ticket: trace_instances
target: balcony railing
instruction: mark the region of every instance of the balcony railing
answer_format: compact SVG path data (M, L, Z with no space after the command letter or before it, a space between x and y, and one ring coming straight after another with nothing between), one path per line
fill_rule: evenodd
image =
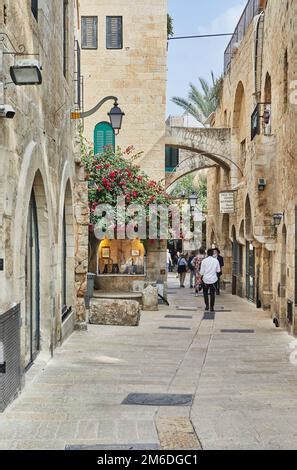
M239 46L239 44L245 35L247 30L253 19L262 9L261 5L264 3L260 0L249 0L243 12L224 54L224 72L227 73L229 72L231 65L231 61L233 56L236 52Z

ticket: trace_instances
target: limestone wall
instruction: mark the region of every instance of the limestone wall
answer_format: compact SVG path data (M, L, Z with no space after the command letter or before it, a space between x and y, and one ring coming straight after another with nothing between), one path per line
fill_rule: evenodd
M77 21L75 17L76 0L69 0L67 13L66 76L63 75L63 3L59 0L39 1L38 22L31 13L31 2L22 0L0 0L0 29L7 34L11 41L5 36L0 45L7 53L23 43L26 53L34 53L42 65L42 84L38 86L16 86L10 83L5 91L5 102L13 106L16 112L14 119L0 119L0 258L4 258L4 271L0 271L0 303L21 302L22 326L22 361L25 366L24 351L25 347L28 310L26 302L28 291L28 280L26 276L26 246L29 205L32 187L36 197L40 265L40 318L41 340L40 349L47 353L51 352L61 339L62 282L63 238L63 214L65 206L65 228L67 236L66 268L67 274L67 303L75 312L77 307L77 295L83 298L83 289L74 289L75 247L82 242L87 248L87 240L81 240L83 230L78 214L73 212L73 205L77 198L77 182L84 177L78 173L79 164L74 163L76 124L70 121L70 112L74 102L74 40ZM14 61L14 55L4 55L4 72L6 81L10 81L9 67ZM85 277L86 268L80 274Z
M251 238L256 250L256 272L259 266L260 299L263 306L270 306L272 315L278 315L286 325L286 304L288 299L294 300L296 270L294 257L295 249L295 208L297 201L296 179L297 173L296 159L297 113L297 104L293 102L291 87L297 76L296 56L297 58L296 31L297 5L295 1L267 1L264 12L263 35L259 33L258 44L263 44L263 52L258 54L257 67L255 68L255 53L257 24L258 18L254 19L231 62L231 70L225 75L221 105L216 116L216 126L220 127L224 125L231 128L231 157L242 170L238 170L234 164L229 175L222 170L209 170L208 184L210 189L208 205L209 241L213 232L217 242L230 251L230 243L236 233L236 240L243 244ZM221 232L223 215L219 213L218 192L225 189L236 189L236 213L229 216L228 237ZM264 125L263 118L260 118L260 134L251 140L251 116L256 104L271 101L271 133ZM276 229L272 225L272 215L277 212L284 213L281 225ZM258 178L265 178L267 183L264 191L258 191ZM244 248L242 281L244 288L246 267ZM251 210L250 217L247 208L247 197L249 198ZM263 117L264 105L260 105L260 113ZM265 269L265 259L269 264L269 270ZM269 87L269 75L271 79L271 98Z
M164 178L165 148L164 147L166 88L167 0L128 0L124 1L112 0L81 0L81 16L98 16L98 49L92 50L82 49L82 69L84 77L85 110L90 109L102 98L109 95L116 95L119 99L119 105L125 113L122 129L116 139L116 144L124 149L131 145L135 146L136 152L143 151L143 156L138 162L143 170L154 179L158 180ZM106 16L123 16L123 48L116 50L107 50L106 45ZM110 100L96 114L84 120L85 136L92 142L94 127L98 122L108 120L107 115L113 104Z

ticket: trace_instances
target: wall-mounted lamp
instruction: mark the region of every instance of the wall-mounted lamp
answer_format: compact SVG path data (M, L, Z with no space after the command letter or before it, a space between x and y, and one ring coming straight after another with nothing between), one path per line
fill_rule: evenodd
M0 32L0 118L5 118L12 119L15 115L15 111L11 105L5 102L5 90L6 88L4 64L4 55L21 56L37 56L40 54L26 54L24 45L20 45L16 48L7 34L3 32ZM12 81L15 85L33 85L42 83L41 67L38 61L34 59L23 59L15 61L14 65L10 67L10 73ZM4 41L9 41L11 47L5 46Z
M276 227L280 225L283 218L283 213L274 213L272 217L273 219L273 226Z
M258 190L260 191L264 191L264 190L266 186L266 179L262 178L259 178L258 181Z
M41 66L37 60L27 59L16 61L14 65L10 67L10 74L13 82L17 85L34 85L38 84L38 85L42 83Z

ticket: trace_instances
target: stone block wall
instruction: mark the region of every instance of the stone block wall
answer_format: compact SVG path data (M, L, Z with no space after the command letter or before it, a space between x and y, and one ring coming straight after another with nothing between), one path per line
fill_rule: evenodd
M70 111L74 104L74 42L77 23L76 13L77 0L69 0L66 17L67 31L65 42L66 75L63 74L63 2L56 0L49 2L42 0L38 2L38 21L32 14L30 0L0 0L0 30L6 34L0 45L7 53L22 44L26 53L35 54L42 66L42 85L22 86L9 85L5 91L5 102L13 107L16 112L14 119L0 119L0 258L4 258L4 271L0 271L1 304L21 302L22 328L22 366L26 365L26 352L28 337L28 281L26 273L28 218L31 190L35 193L39 245L40 349L46 354L50 354L61 339L62 308L65 300L62 295L64 263L66 275L66 302L77 314L80 321L85 315L83 301L86 269L79 272L75 290L75 255L80 255L87 243L87 231L85 200L86 189L80 187L86 183L80 180L79 165L75 165L74 137L77 131L76 124L70 120ZM3 61L5 80L9 82L9 67L14 61L13 55L4 55ZM77 215L77 205L84 205L82 220ZM64 228L66 232L66 246L65 263L63 252ZM65 228L63 223L65 209Z
M208 209L208 241L213 233L216 238L220 240L223 215L219 213L219 191L227 189L236 189L236 214L230 214L228 234L219 242L228 248L236 235L236 240L243 245L243 273L242 280L245 287L246 262L244 242L251 239L256 251L255 269L259 268L260 299L263 306L271 309L271 314L280 317L282 324L286 325L286 303L288 299L296 300L295 283L296 271L295 260L296 240L295 209L297 201L296 179L297 173L296 157L297 115L297 104L293 99L292 88L297 77L297 61L296 30L297 6L293 0L284 1L266 2L262 15L263 34L259 33L259 43L263 44L263 50L258 56L257 66L255 69L255 42L259 18L254 18L231 61L231 68L225 77L220 107L217 112L215 124L218 128L224 125L231 129L231 159L241 168L242 173L233 166L229 175L222 169L208 170L208 186L218 190L209 192ZM257 103L271 102L271 132L265 135L263 118L260 118L260 134L251 139L251 116ZM283 217L280 225L277 229L272 226L272 217L274 213L282 213ZM265 178L266 184L264 191L259 191L258 178ZM263 117L264 105L260 104L260 113ZM250 203L250 212L248 208L247 197ZM287 325L292 332L294 326ZM268 84L271 79L271 90ZM269 270L265 267L269 262Z
M146 173L157 181L165 177L165 151L164 144L166 93L167 0L144 0L132 1L104 0L99 2L95 0L81 0L81 16L98 16L98 49L92 50L82 49L82 66L84 78L85 109L90 109L102 98L109 95L118 96L121 109L125 112L122 129L116 139L116 144L125 149L132 144L137 152L143 152L142 156L137 162ZM106 47L106 16L123 16L123 49L109 50ZM95 125L99 122L109 120L107 115L113 103L109 101L94 115L85 120L85 136L92 142Z

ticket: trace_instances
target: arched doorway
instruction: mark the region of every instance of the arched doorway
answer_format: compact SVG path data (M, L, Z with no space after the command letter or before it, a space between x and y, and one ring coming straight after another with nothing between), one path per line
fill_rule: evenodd
M232 248L232 294L242 297L243 294L242 289L242 245L238 243L235 226L233 225L231 230Z
M34 360L40 349L40 265L39 236L36 200L34 189L32 189L30 198L28 215L26 241L25 264L25 302L26 306L25 319L25 367L28 367Z
M23 251L24 257L21 256L21 262L24 267L24 282L23 286L24 298L24 308L22 313L23 325L23 330L22 335L24 347L24 369L28 368L33 362L40 350L52 351L53 345L53 318L51 298L52 288L52 264L50 236L50 228L51 218L49 212L43 179L39 169L35 174L30 195L30 199L28 201L26 222L24 234Z
M61 262L61 295L62 317L62 321L64 321L72 310L74 299L74 226L73 203L70 181L68 180L66 187L65 194L63 212L62 221Z

